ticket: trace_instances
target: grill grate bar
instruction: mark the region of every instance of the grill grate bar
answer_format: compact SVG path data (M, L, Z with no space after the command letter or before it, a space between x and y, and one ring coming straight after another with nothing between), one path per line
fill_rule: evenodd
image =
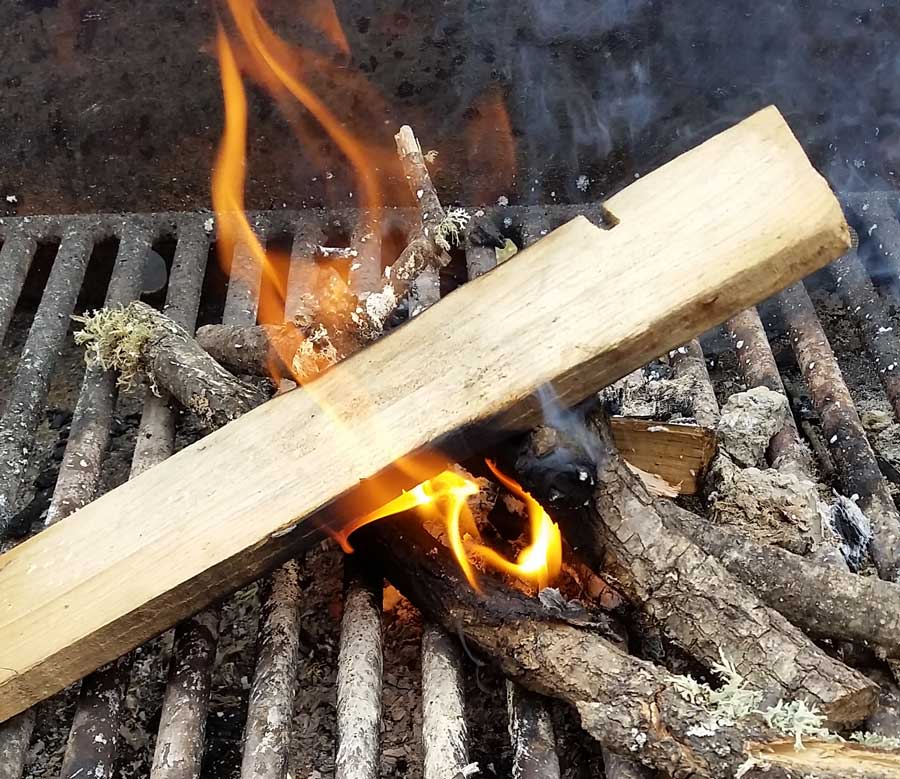
M897 217L897 200L895 195L887 193L860 193L847 195L842 198L845 211L851 224L855 227L861 242L865 257L870 267L878 275L891 281L885 287L885 292L895 305L900 303L900 222Z
M139 226L131 234L121 226L129 224L129 217L36 217L25 225L26 220L0 219L0 233L5 239L0 255L0 333L5 328L22 288L37 242L52 236L62 236L60 249L23 353L22 362L33 357L37 347L42 357L38 364L45 376L43 392L38 381L37 392L20 388L20 382L30 382L20 364L7 412L11 409L17 393L28 399L38 419L45 400L50 373L68 328L68 317L73 308L89 257L93 240L111 233L121 234L122 241L107 299L112 296L120 261L128 253L129 235L139 235ZM187 773L178 773L173 769L163 772L154 764L153 778L199 776L208 706L209 682L215 659L216 634L219 616L217 610L202 614L179 627L156 749L175 744L174 738L179 732L188 733L195 743L192 766ZM149 215L144 225L178 224L178 238L166 310L187 325L194 321L198 308L208 242L213 233L203 223L204 214L177 219L172 215ZM286 315L296 309L297 299L304 289L301 278L309 282L316 272L298 272L305 260L313 255L315 246L324 242L326 220L336 218L344 224L360 224L358 212L350 211L335 218L319 212L290 212L258 215L254 221L261 233L271 235L273 230L289 230L294 237L286 307ZM254 727L254 694L266 679L288 681L270 700L279 702L280 719L275 728L277 733L287 733L291 727L290 711L298 680L290 660L291 646L273 644L272 659L282 664L268 676L262 659L257 665L248 713L242 779L282 779L286 770L286 750L277 753L276 764L257 762L254 768L248 768L248 755L258 753L250 734ZM783 391L782 381L765 332L755 310L748 310L727 324L745 382L749 385L764 384L777 391ZM869 349L882 365L891 355L875 348L885 346L884 333L878 333L880 344L873 340L873 327L887 323L884 305L868 279L868 273L859 260L848 275L846 258L833 269L842 293L846 294L851 310L860 304L859 294L868 296L856 316ZM840 457L841 440L831 445L842 478L851 490L860 494L862 507L872 518L877 519L863 503L867 494L876 503L885 498L886 488L861 425L850 425L849 431L841 429L851 442L857 460ZM509 685L509 710L511 731L532 733L531 739L512 737L515 754L537 754L542 744L550 744L550 755L559 769L546 702L537 696L523 695L521 690ZM132 476L171 453L175 419L163 400L147 397L132 469ZM852 410L849 392L840 377L836 362L820 372L818 359L807 356L805 363L800 353L805 346L823 347L834 357L804 289L809 308L800 307L801 320L793 344L805 381L809 386L824 376L830 387L834 386L835 372L839 381L838 394L844 392ZM526 245L542 235L550 224L557 224L580 210L572 207L511 208L489 209L485 218L502 221L506 232L518 233ZM0 779L20 779L34 711L0 725ZM886 264L896 246L888 240L894 222L891 202L867 197L852 200L858 225L873 227L870 238L880 241L876 259ZM224 318L234 317L247 324L255 321L258 304L259 275L237 275L229 287ZM381 589L374 585L353 591L362 593L370 599L362 607L370 635L378 635L378 657L370 654L364 658L366 673L381 668ZM61 517L78 505L77 498L87 487L66 486L78 483L67 454L53 498ZM375 774L359 773L358 754L341 756L341 744L347 744L346 734L363 720L346 706L338 750L338 776L358 778ZM770 453L774 463L784 464L789 457L800 458L808 465L808 458L794 426L783 435L783 443L776 437ZM374 747L366 751L376 772L379 760L378 735L380 724L381 685L371 685L367 701L374 704L375 716L366 719ZM485 247L467 247L466 261L470 279L489 269L495 258L494 249ZM272 603L287 607L278 619L285 618L290 629L299 629L299 589L286 595L282 592ZM426 305L432 296L436 279L424 279L414 287L409 308ZM47 335L47 329L36 329L39 321L52 325L52 317L58 314L64 325L61 334L53 333L55 340L49 345L38 334ZM532 729L512 726L542 717L550 727L549 740L542 741ZM188 699L195 708L181 711L181 718L165 713L176 702L185 700L184 693L189 686L196 694ZM71 263L59 262L62 257L77 257L80 249L81 270L70 278L59 269ZM95 425L102 422L105 412L101 410L95 418L76 408L72 436L76 435L76 421L85 418ZM394 217L408 225L419 216L414 209L395 209ZM434 628L426 626L423 635L422 664L424 673L427 661L441 655L425 647L426 634ZM0 453L12 425L6 414L0 422ZM823 399L816 405L816 394L812 392L814 404L823 420L827 438L831 436ZM869 459L862 470L856 465L861 445L867 448ZM31 448L36 422L28 435L20 434L17 440ZM260 627L261 647L267 644L266 615L265 611ZM423 678L423 697L427 705L429 690L436 688ZM9 756L18 755L19 769L11 774ZM428 769L428 736L425 728L426 779L430 779ZM24 474L20 474L14 490L16 497L22 489ZM463 674L458 659L450 664L450 671ZM342 656L352 637L346 635L342 634ZM234 258L239 267L248 262L245 255ZM589 211L591 218L600 219L601 213L599 208ZM465 740L465 718L461 716L455 718L461 726ZM685 361L691 371L690 363L697 355L689 352ZM96 435L108 434L108 423L104 434L102 423L96 430ZM0 498L7 494L0 474ZM897 254L900 258L900 228L898 224ZM441 632L440 637L455 647L454 641ZM345 614L355 608L348 597ZM72 508L64 508L66 496L72 499ZM352 577L353 561L348 561L348 578ZM370 260L377 256L380 263L380 252L369 251ZM68 300L72 303L67 314L62 313ZM15 276L5 273L8 261ZM891 501L886 510L897 516ZM890 298L891 288L878 290ZM516 768L515 777L529 776ZM354 630L358 630L359 619L353 618ZM188 641L188 627L196 628ZM791 320L791 312L785 308L785 318ZM86 373L83 394L90 381ZM295 576L291 581L296 581L297 562L293 561ZM195 641L202 627L202 642ZM869 207L862 211L859 203L868 203ZM544 770L541 776L557 776ZM50 304L47 297L53 295L57 298ZM358 242L362 239L358 233L353 239ZM170 702L169 695L179 692ZM360 682L360 689L370 683ZM443 713L445 723L450 715ZM95 378L90 386L97 387ZM63 275L69 282L59 280Z
M761 386L788 397L764 328L756 308L743 311L725 324L730 335L744 383L749 388ZM813 465L808 449L803 445L793 414L788 414L783 429L773 437L769 447L769 460L774 467L785 467L798 475L813 481Z
M46 521L48 526L62 519L89 502L97 495L102 463L107 448L116 396L116 378L113 372L93 367L87 367L73 418L71 430ZM111 776L115 766L117 733L131 666L130 653L82 680L79 698L62 765L61 779L69 779L89 771L96 776ZM140 294L143 269L152 237L145 227L136 224L125 227L106 297L106 306L126 305Z
M3 342L29 270L37 245L33 236L17 231L8 234L0 252L0 345Z
M205 748L205 739L213 666L215 661L221 609L213 607L199 613L177 626L150 775L151 779L188 779L199 776ZM193 331L200 297L203 274L195 269L206 267L206 242L196 229L190 233L191 241L185 249L191 262L179 267L178 249L166 309L167 313L178 315L179 324ZM233 276L227 291L223 320L229 324L255 324L259 288L260 271L253 268L254 263L246 246L237 245L232 263ZM174 435L170 439L168 426L174 434L174 421L170 408L160 403L160 416L167 426L166 442L174 443ZM174 274L183 267L187 283L171 286L181 281Z
M293 709L297 692L300 645L300 615L302 606L300 584L300 562L292 558L269 577L264 592L257 645L259 650L250 693L245 727L241 773L242 779L283 779L287 774ZM289 319L297 308L301 296L309 290L310 271L314 249L310 238L322 232L308 221L297 224L292 245L285 299L284 319Z
M830 270L839 290L851 311L867 349L875 361L876 370L894 411L895 418L900 420L900 343L892 327L886 326L890 321L884 305L854 247L848 254L833 265Z
M900 561L900 518L863 427L848 388L843 379L839 366L804 285L801 281L778 295L780 310L791 331L791 344L813 404L820 417L831 455L838 467L840 480L847 495L858 494L860 507L870 520L874 534L871 551L880 575L890 581L895 581Z
M90 366L86 369L72 421L70 433L45 522L48 527L91 501L96 495L103 457L106 451L116 394L114 373ZM115 738L94 739L96 734L114 735L128 672L127 665L118 661L84 680L63 763L62 777L68 777L79 770L99 770L101 775L111 775L115 757ZM137 226L123 235L105 299L109 305L125 304L139 294L143 264L151 238L143 228ZM35 719L33 713L18 720L18 734L0 734L1 739L17 742L30 738ZM20 752L9 767L11 776L20 777L24 771L24 752Z
M379 771L383 676L383 578L380 571L365 570L366 566L354 557L344 557L345 582L344 611L341 626L337 679L337 752L335 762L335 779L377 779ZM381 275L380 238L376 240L373 232L363 228L373 223L369 217L357 222L362 227L353 232L350 246L357 254L351 261L349 279L353 290L358 294L366 290L374 291Z
M76 225L65 232L18 364L13 384L0 425L0 540L6 534L17 511L35 441L36 431L48 392L52 370L63 345L91 252L91 239Z
M468 735L465 714L462 661L457 641L446 634L440 626L427 622L422 627L421 646L422 742L423 750L423 779L440 779L459 775L469 764ZM440 300L441 295L440 275L437 269L428 268L414 281L409 294L410 315L414 317Z

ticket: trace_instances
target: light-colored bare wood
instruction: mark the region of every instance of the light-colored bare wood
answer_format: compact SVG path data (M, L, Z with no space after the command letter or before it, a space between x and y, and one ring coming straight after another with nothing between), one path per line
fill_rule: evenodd
M612 417L610 426L616 446L628 463L644 471L660 477L679 494L694 495L698 493L703 476L716 450L716 435L714 430L696 425L660 422L629 417Z
M552 381L562 402L573 403L841 255L849 244L848 229L836 200L774 108L766 109L631 185L607 203L618 224L607 232L578 217L501 266L455 291L420 316L307 385L264 404L0 557L0 721L12 716L254 578L304 547L320 520L339 524L385 496L368 481L403 457L456 430L490 419L494 425L523 430L540 419L534 389Z

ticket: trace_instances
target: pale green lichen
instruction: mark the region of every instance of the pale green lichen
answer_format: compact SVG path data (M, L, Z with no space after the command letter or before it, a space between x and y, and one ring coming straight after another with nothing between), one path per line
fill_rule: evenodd
M895 751L900 749L900 738L885 736L871 732L855 731L849 736L849 740L859 743L865 746L879 749Z
M720 663L712 665L712 671L719 677L723 684L720 688L712 690L710 694L710 701L714 706L720 722L728 721L734 722L747 716L756 711L762 700L763 696L762 692L749 688L746 679L742 677L733 663L720 651Z
M787 702L780 700L773 706L760 713L770 727L781 732L794 737L794 746L796 750L804 749L802 738L806 737L828 741L840 740L840 736L832 732L825 727L826 718L815 705L809 706L803 699Z
M496 261L498 265L503 264L518 253L519 249L515 242L508 238L505 238L503 247L497 248L495 250Z
M451 208L447 210L443 219L438 225L435 231L434 241L436 245L446 251L450 251L452 245L459 245L462 239L462 232L467 225L470 219L469 215L464 209L458 208Z
M72 316L74 320L84 325L74 336L76 344L85 345L85 359L88 365L98 365L105 370L113 369L118 372L118 384L124 389L130 390L143 378L142 361L142 349L154 334L152 327L132 306L122 308L103 308L85 316Z

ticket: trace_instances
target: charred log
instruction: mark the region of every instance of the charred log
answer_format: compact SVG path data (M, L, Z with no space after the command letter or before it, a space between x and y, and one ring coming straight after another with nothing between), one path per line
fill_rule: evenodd
M654 665L625 654L604 637L598 625L572 624L534 599L504 586L491 576L481 576L481 593L471 591L452 557L409 517L375 523L359 531L359 547L383 564L390 581L430 619L462 637L469 648L489 656L507 676L530 690L566 701L576 708L586 731L614 753L628 757L671 776L701 779L733 775L740 770L743 777L789 777L799 770L834 779L847 774L833 771L821 757L821 750L838 750L848 759L859 759L860 776L900 776L900 757L854 745L808 742L806 751L794 752L794 743L753 713L726 725L719 723L710 728L710 712L702 703L693 703L681 687L683 680ZM873 769L866 768L866 759L872 759ZM892 773L877 773L887 765Z

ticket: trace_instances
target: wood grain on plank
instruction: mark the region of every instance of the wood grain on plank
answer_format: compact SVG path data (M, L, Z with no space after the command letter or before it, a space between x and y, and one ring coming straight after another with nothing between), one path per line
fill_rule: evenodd
M694 495L699 492L703 477L716 450L716 432L712 429L693 424L673 423L627 417L612 417L610 427L616 446L628 463L646 472L660 477L679 494Z

